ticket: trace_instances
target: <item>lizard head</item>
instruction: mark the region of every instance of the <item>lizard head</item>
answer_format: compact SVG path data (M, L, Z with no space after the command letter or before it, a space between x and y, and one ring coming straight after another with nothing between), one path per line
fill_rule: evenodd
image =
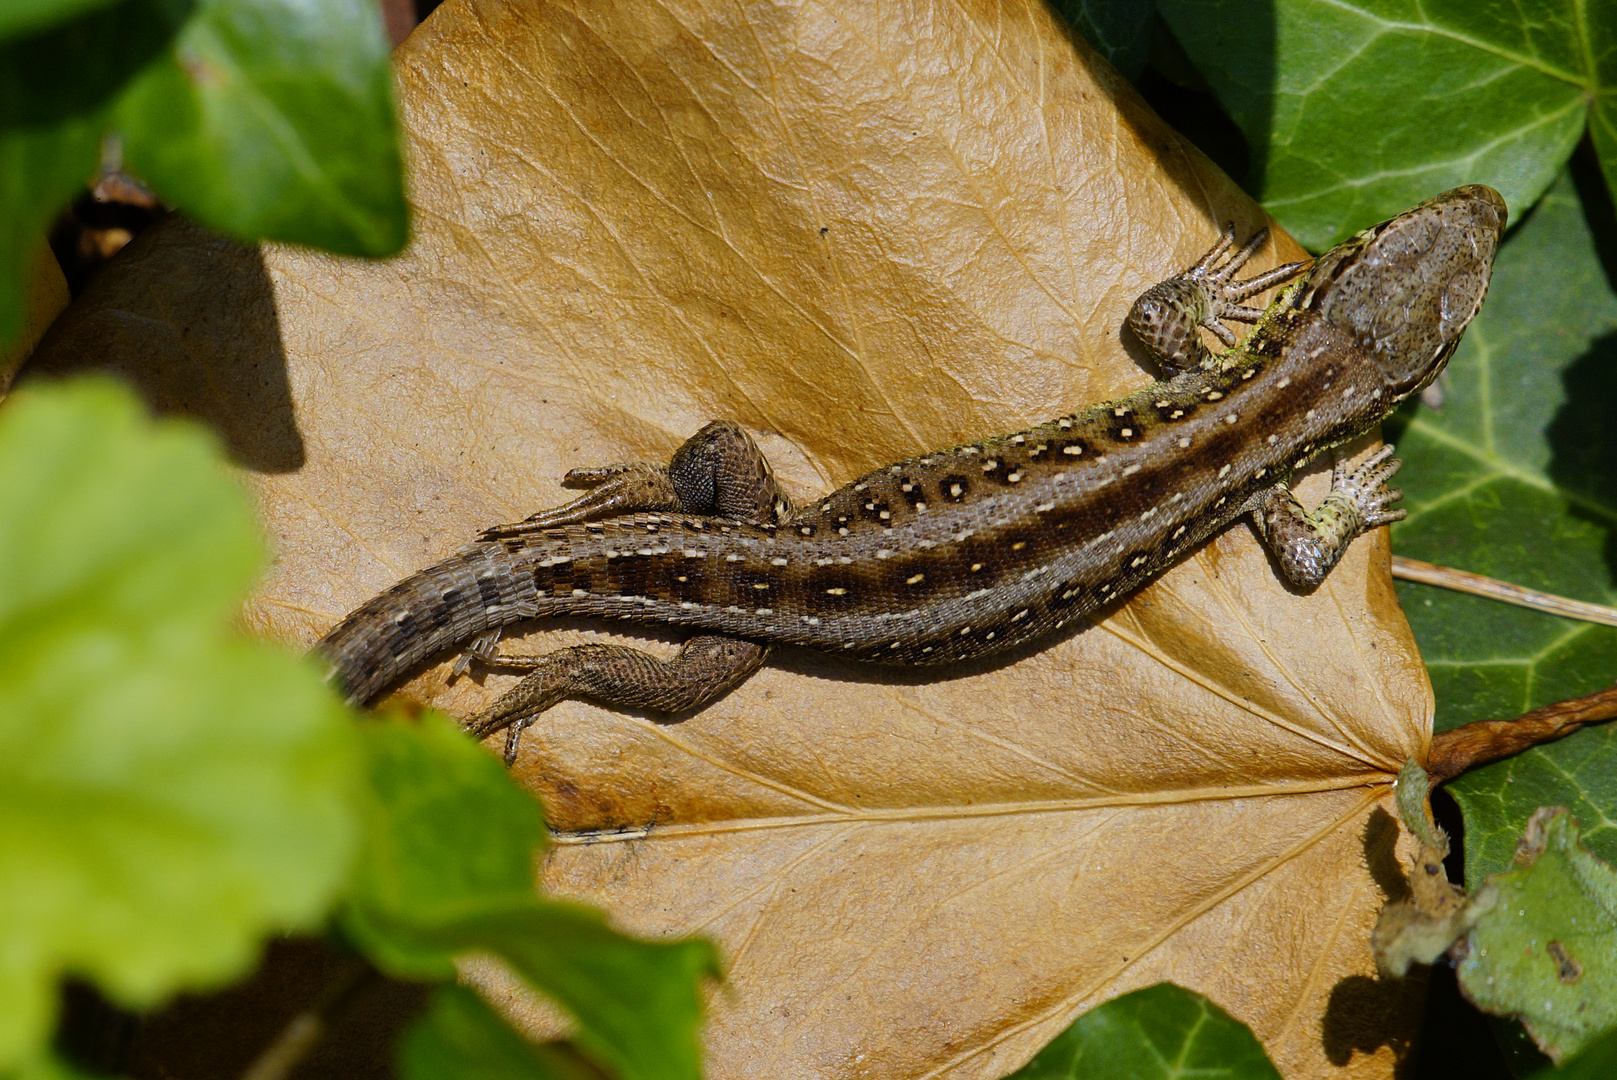
M1351 337L1374 358L1395 401L1423 389L1441 372L1485 297L1497 248L1506 223L1507 208L1500 194L1488 186L1470 185L1447 191L1351 238L1319 257L1307 272L1293 303L1316 312Z

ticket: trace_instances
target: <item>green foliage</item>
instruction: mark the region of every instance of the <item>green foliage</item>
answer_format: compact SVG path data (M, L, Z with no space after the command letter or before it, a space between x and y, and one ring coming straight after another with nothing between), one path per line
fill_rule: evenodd
M1267 1080L1279 1080L1279 1074L1250 1030L1203 996L1169 983L1161 983L1116 998L1084 1014L1007 1080Z
M436 991L430 1011L406 1037L400 1053L399 1072L403 1080L440 1080L451 1077L461 1080L602 1080L604 1075L565 1044L534 1044L520 1037L473 992L451 984Z
M563 1005L581 1025L577 1043L590 1057L626 1080L695 1080L700 1075L698 1030L701 980L718 972L716 955L705 941L652 943L633 940L607 927L597 911L535 896L533 858L542 836L541 808L512 782L499 762L444 719L430 713L419 725L381 724L367 729L372 787L364 845L343 926L382 968L403 977L447 978L453 974L452 958L471 951L496 954L531 985Z
M42 1053L23 1062L12 1071L0 1072L0 1080L90 1080L85 1074L72 1068L53 1055L46 1053Z
M88 11L106 7L116 0L9 0L0 7L0 40L26 33L37 31L62 22Z
M1255 157L1248 188L1303 244L1317 251L1375 221L1382 220L1438 191L1464 183L1486 182L1500 190L1515 213L1525 210L1547 189L1588 127L1612 182L1617 185L1617 118L1611 96L1617 83L1617 5L1610 0L1486 6L1467 0L1274 0L1261 7L1235 0L1161 0L1160 11L1249 143Z
M355 827L351 806L358 761L346 714L305 661L234 634L229 623L264 559L247 496L220 471L211 441L191 425L149 422L127 393L103 382L18 392L0 413L0 713L0 1041L0 1069L15 1066L48 1038L59 974L83 974L122 1002L146 1006L182 987L217 983L245 972L266 932L318 924L347 872Z
M0 342L20 329L27 264L48 221L94 173L105 136L114 138L125 162L164 197L204 223L244 239L263 238L309 244L341 253L380 256L399 250L405 239L406 215L387 46L374 0L120 0L23 36L9 36L0 20L0 203L8 208L0 232ZM83 5L54 7L63 16Z
M1593 1040L1575 1055L1562 1063L1559 1068L1541 1070L1533 1075L1532 1080L1608 1080L1617 1074L1617 1028Z
M1536 813L1527 833L1521 867L1493 878L1481 899L1492 903L1471 932L1465 957L1456 968L1459 981L1468 998L1491 1013L1520 1017L1541 1047L1553 1056L1580 1051L1597 1034L1617 1026L1617 872L1582 848L1575 823L1564 809L1552 808Z
M1608 413L1617 397L1617 302L1574 185L1564 177L1508 240L1496 264L1493 292L1447 370L1442 408L1414 407L1387 430L1406 465L1398 477L1409 517L1393 529L1395 552L1607 605L1617 600L1611 577L1612 526L1617 523L1617 442ZM1400 582L1400 595L1433 679L1440 731L1476 720L1509 718L1537 706L1601 689L1617 670L1617 629L1553 617L1449 591ZM1447 786L1466 814L1467 875L1472 885L1509 866L1517 839L1535 808L1566 804L1591 826L1590 845L1607 858L1617 858L1617 771L1617 730L1598 727L1464 776Z
M1149 41L1149 27L1154 8L1150 0L1052 0L1052 6L1121 73L1128 79L1137 79L1145 65Z

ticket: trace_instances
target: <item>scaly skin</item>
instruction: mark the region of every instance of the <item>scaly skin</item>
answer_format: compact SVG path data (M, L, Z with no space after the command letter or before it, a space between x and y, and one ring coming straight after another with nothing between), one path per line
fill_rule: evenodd
M715 697L754 670L772 644L791 644L884 664L943 664L994 654L1051 633L1127 595L1249 511L1290 579L1306 587L1322 581L1353 536L1402 515L1385 483L1398 464L1384 453L1353 472L1338 468L1331 495L1311 514L1295 503L1285 482L1316 455L1365 432L1438 375L1482 301L1506 215L1503 201L1490 188L1469 186L1439 196L1326 252L1261 313L1232 304L1255 290L1231 278L1254 244L1215 267L1230 237L1192 269L1141 296L1129 323L1173 378L1027 430L909 459L873 472L798 510L782 494L750 439L732 424L708 425L665 466L623 465L573 475L597 486L579 500L518 525L497 527L453 557L396 585L351 614L318 645L351 701L369 702L430 656L468 643L484 661L534 670L519 688L471 723L481 733L514 723L513 734L560 696L585 696L640 708L688 709ZM673 662L614 645L562 650L537 659L498 658L487 633L518 620L573 614L701 630ZM1205 349L1197 329L1221 318L1256 320L1247 340L1221 355ZM1297 271L1284 268L1255 280L1267 284Z

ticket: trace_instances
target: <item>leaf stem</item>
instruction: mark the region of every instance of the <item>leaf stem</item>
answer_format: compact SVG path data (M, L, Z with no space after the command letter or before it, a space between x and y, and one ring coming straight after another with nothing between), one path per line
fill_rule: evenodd
M1617 626L1617 608L1581 600L1569 600L1563 597L1476 574L1394 555L1392 559L1392 576L1426 585L1438 585L1439 589L1450 589L1515 605L1586 622L1598 622L1604 626Z
M1557 596L1469 572L1436 565L1400 556L1392 556L1392 573L1394 577L1463 592L1569 618L1617 627L1617 608Z
M363 959L356 957L350 960L320 995L319 999L293 1016L273 1041L260 1052L242 1073L240 1080L285 1080L307 1057L329 1032L335 1017L350 1005L357 996L381 977L377 969Z
M1560 739L1589 724L1617 718L1617 686L1587 696L1547 705L1510 720L1477 721L1433 736L1427 769L1434 783L1445 782L1473 768L1510 756L1537 745Z

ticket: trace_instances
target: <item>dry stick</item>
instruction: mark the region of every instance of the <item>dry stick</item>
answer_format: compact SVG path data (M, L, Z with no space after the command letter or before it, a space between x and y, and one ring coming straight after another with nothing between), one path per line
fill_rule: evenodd
M1480 575L1399 556L1392 556L1392 573L1394 577L1480 596L1552 614L1589 622L1617 626L1617 608L1569 599L1519 586Z
M1511 720L1480 721L1434 735L1427 767L1434 784L1449 780L1472 768L1515 754L1536 745L1559 739L1588 724L1617 718L1617 687L1583 697L1548 705ZM1582 621L1617 626L1617 609L1602 605L1572 600L1475 574L1394 555L1391 568L1394 577L1442 587Z
M275 1039L258 1054L241 1075L241 1080L285 1080L324 1038L338 1015L364 990L381 977L375 968L361 958L349 959L315 1002L293 1016Z
M1427 768L1434 784L1447 781L1470 769L1520 752L1533 746L1561 738L1586 725L1617 718L1617 686L1587 696L1544 706L1511 720L1478 721L1433 736Z

